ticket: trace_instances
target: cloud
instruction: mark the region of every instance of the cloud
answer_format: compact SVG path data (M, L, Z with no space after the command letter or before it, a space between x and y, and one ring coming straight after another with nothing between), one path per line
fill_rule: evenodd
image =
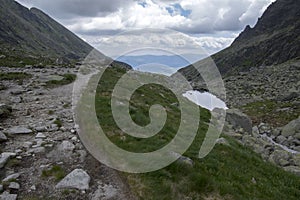
M66 23L71 30L85 34L93 34L95 31L122 30L133 28L169 28L183 32L192 34L201 33L209 33L217 31L236 31L240 30L247 24L253 25L266 7L273 0L177 0L173 1L169 0L129 0L127 1L121 0L53 0L49 1L39 0L34 1L24 0L18 0L30 6L35 6L40 8L56 18L61 20ZM73 24L68 23L73 19L80 19L74 20Z
M248 24L253 26L267 7L273 0L125 0L53 0L49 1L41 0L17 0L29 7L35 6L39 8L56 19L68 28L102 51L106 49L109 55L113 55L121 51L125 50L124 47L134 47L155 44L159 47L164 46L172 50L176 49L175 45L180 42L193 44L190 48L194 48L198 45L205 49L209 54L214 53L228 46L233 40L236 35ZM163 33L159 36L143 34L142 37L132 33L121 33L125 31L146 28L171 29L186 34L189 38L187 41L186 37L180 38L177 34ZM109 48L115 45L115 49ZM182 48L180 51L185 52Z

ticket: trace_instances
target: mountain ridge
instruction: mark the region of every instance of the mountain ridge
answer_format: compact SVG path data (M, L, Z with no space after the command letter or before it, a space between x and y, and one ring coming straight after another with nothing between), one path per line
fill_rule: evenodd
M40 62L43 64L48 64L52 63L59 64L74 62L78 61L84 58L93 48L92 46L85 42L76 35L54 20L48 15L42 11L36 8L29 9L14 1L8 0L1 0L0 9L0 42L1 46L0 53L6 57L6 62L0 62L4 65L35 64ZM19 62L13 62L14 59Z
M226 76L249 70L254 67L264 66L283 63L290 60L296 59L296 60L300 59L300 3L296 0L278 0L271 4L264 13L260 19L259 17L257 24L252 28L248 25L245 29L234 41L231 46L211 56L211 57L215 62L222 76ZM190 80L195 82L199 81L199 77L197 71L191 66L178 70ZM201 63L201 60L195 64Z

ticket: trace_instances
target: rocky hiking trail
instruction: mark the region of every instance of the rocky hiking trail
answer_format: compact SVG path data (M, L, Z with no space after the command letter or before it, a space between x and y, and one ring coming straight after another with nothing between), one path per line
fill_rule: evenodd
M63 79L62 75L67 73L76 74L76 69L57 68L53 67L37 69L30 67L20 69L16 68L7 68L1 67L1 73L21 72L32 75L31 77L23 80L1 80L2 91L0 89L0 114L1 118L0 125L0 149L1 153L0 162L0 199L90 199L94 200L101 199L134 199L131 194L128 187L120 174L113 170L101 164L90 155L81 143L74 127L75 126L72 115L72 84L56 86L57 87L47 87L48 81L59 81Z

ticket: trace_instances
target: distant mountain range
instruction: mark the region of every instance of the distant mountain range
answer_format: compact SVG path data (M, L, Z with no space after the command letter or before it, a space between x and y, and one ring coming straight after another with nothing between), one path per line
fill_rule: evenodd
M12 0L0 0L0 65L10 66L8 65L16 66L30 64L28 65L47 64L66 64L78 61L84 58L93 48L70 31L37 8L33 8L29 9Z
M215 62L220 72L223 76L236 74L243 71L248 71L252 68L283 63L292 60L300 59L300 0L278 0L270 5L254 27L247 26L243 32L235 39L231 46L213 55L212 58ZM191 65L187 67L179 70L179 72L186 76L188 80L196 82L201 80L199 74ZM201 66L204 61L198 61L196 64Z

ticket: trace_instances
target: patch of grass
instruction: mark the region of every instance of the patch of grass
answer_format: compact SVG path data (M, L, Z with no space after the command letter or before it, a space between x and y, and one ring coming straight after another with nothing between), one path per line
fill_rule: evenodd
M8 80L23 81L24 79L28 79L32 77L32 75L27 73L19 72L12 72L4 73L0 72L0 80Z
M57 119L52 123L56 124L59 128L62 127L63 123L60 119Z
M300 178L277 167L269 163L264 162L259 155L255 153L250 149L243 146L230 137L224 136L228 141L231 146L221 145L216 145L212 152L208 156L203 159L198 158L199 149L203 141L208 127L207 122L210 122L210 111L200 108L201 118L199 124L199 128L195 139L190 147L183 155L192 159L194 163L192 167L177 161L167 167L153 172L141 174L136 174L122 173L132 190L139 199L204 199L209 196L215 196L224 199L234 199L238 200L243 199L264 199L268 200L285 199L298 199L300 195ZM149 112L150 105L159 104L164 106L167 112L168 116L167 122L161 131L156 135L150 138L144 139L131 137L120 130L114 121L111 110L111 96L114 86L118 80L126 71L118 68L108 68L104 73L97 89L97 94L95 98L97 115L100 125L111 141L121 148L133 152L150 152L161 148L172 140L178 129L178 120L180 123L180 113L178 109L173 103L178 103L172 92L158 85L152 84L146 85L135 91L130 100L130 114L133 120L139 125L144 126L150 123ZM257 183L252 183L254 178ZM122 139L125 135L126 140Z
M279 102L268 100L264 100L266 101L262 101L250 103L241 107L240 109L248 115L250 116L254 124L258 124L262 122L266 122L276 127L279 127L285 125L291 121L291 120L295 119L299 116L300 112L300 107L297 105L293 105L292 103L286 102ZM287 110L283 110L287 108L290 108Z
M69 84L75 81L77 76L75 74L71 74L67 73L69 74L64 74L59 76L65 77L61 80L54 80L46 82L46 87L51 88L57 87L60 86Z
M6 166L9 168L12 168L21 166L22 162L21 164L21 161L15 158L11 159L7 162Z
M44 170L42 171L42 175L40 176L45 177L54 177L56 181L59 181L63 179L66 175L65 171L64 170L61 166L55 165L53 166L52 167L52 168L48 170Z
M54 113L54 111L53 110L49 110L48 113L48 115L53 115Z

